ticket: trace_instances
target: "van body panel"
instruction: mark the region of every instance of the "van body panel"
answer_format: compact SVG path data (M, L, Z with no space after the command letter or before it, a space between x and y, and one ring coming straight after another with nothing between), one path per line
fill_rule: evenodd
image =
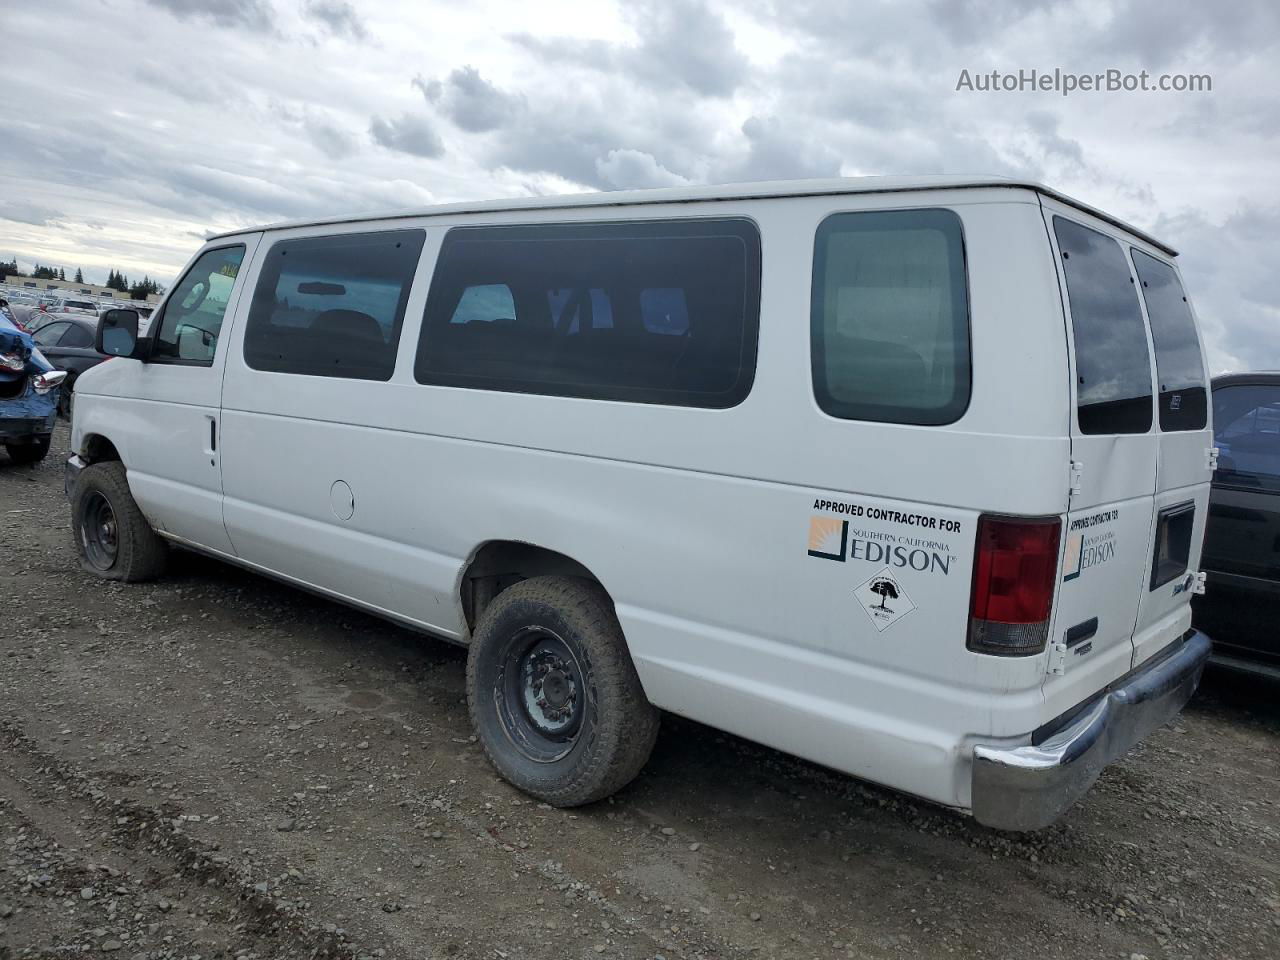
M245 257L218 347L218 485L202 508L206 527L169 527L181 511L150 459L163 455L142 415L116 416L142 391L149 365L115 361L74 430L116 418L128 434L119 443L148 514L171 536L465 644L471 637L458 590L468 560L489 540L525 542L568 556L588 569L610 593L647 697L662 708L950 806L968 809L974 744L1027 744L1032 732L1131 669L1140 582L1150 565L1159 437L1081 437L1076 424L1071 329L1047 200L1030 187L991 184L952 189L744 196L620 207L586 204L540 209L482 209L272 229ZM447 232L458 226L586 223L732 217L755 225L763 259L755 381L740 404L718 409L420 384L413 369L430 288ZM931 426L843 419L824 413L814 394L810 312L817 231L834 215L911 209L952 211L962 228L971 362L969 401L953 423ZM407 296L393 370L385 381L257 370L246 361L245 339L253 299L273 246L284 241L393 230L422 230L425 239ZM1100 623L1091 651L1059 677L1049 676L1052 651L1003 658L966 648L978 523L982 514L1062 518L1064 553L1072 522L1101 514L1115 548L1103 566L1056 580L1050 638L1095 615ZM1151 649L1182 622L1176 605L1151 609ZM1169 471L1181 477L1190 447L1182 439L1168 446ZM1059 204L1062 213L1095 225L1078 207ZM1073 493L1072 460L1086 464ZM176 443L197 439L171 426Z

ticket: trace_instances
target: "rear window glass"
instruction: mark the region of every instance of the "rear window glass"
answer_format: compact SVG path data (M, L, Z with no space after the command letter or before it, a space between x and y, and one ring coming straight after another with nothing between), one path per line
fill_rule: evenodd
M1152 386L1146 330L1128 262L1118 241L1065 218L1054 216L1054 228L1063 260L1075 348L1078 423L1081 434L1113 434L1146 433L1152 426Z
M276 242L267 254L251 307L245 334L244 355L249 367L263 371L357 379L389 380L393 372L405 306L426 234L419 229L305 238Z
M816 399L824 411L839 418L919 424L944 424L956 421L967 407L970 394L969 317L963 237L959 216L948 210L928 209L838 214L824 219L816 235L811 312L812 373Z
M754 375L759 303L759 235L751 222L733 219L454 228L446 235L428 299L414 373L421 383L517 392L715 408L730 407L745 398Z
M1191 310L1178 276L1172 266L1136 249L1131 249L1132 256L1146 306L1154 344L1159 388L1160 428L1165 431L1202 430L1207 424L1207 394L1205 373L1200 345Z
M1214 482L1280 492L1280 385L1257 385L1219 386L1212 391L1214 414L1215 445L1219 448L1218 469Z

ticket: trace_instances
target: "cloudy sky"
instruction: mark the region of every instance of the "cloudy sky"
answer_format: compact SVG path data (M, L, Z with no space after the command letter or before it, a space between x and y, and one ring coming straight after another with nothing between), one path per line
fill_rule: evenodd
M1280 367L1280 272L1274 262L1280 230L1280 3L1184 0L845 2L841 0L632 0L625 2L364 0L4 0L0 76L7 101L0 123L0 259L50 263L101 282L112 267L169 281L208 231L313 214L380 210L462 199L772 178L882 174L1001 174L1034 177L1146 228L1176 247L1210 346L1213 369ZM961 73L1031 70L1211 75L1211 92L979 92L956 89Z

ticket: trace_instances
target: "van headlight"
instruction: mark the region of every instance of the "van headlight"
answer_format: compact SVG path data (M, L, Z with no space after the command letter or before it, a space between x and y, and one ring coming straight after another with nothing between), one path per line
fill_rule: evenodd
M52 390L60 386L66 378L66 371L49 371L33 378L32 383L34 389L37 394L43 395L47 394Z

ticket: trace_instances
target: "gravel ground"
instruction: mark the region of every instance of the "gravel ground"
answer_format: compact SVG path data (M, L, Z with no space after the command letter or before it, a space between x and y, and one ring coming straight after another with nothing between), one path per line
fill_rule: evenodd
M1032 836L1000 835L964 818L677 718L666 717L656 752L641 778L611 801L565 812L528 800L496 778L472 738L463 698L464 651L212 561L181 553L165 581L136 587L105 583L79 571L61 489L67 430L61 428L49 459L34 468L0 465L0 960L29 957L236 958L355 957L569 958L1112 957L1280 957L1280 699L1273 688L1212 675L1185 715L1109 769L1088 797L1053 828Z

